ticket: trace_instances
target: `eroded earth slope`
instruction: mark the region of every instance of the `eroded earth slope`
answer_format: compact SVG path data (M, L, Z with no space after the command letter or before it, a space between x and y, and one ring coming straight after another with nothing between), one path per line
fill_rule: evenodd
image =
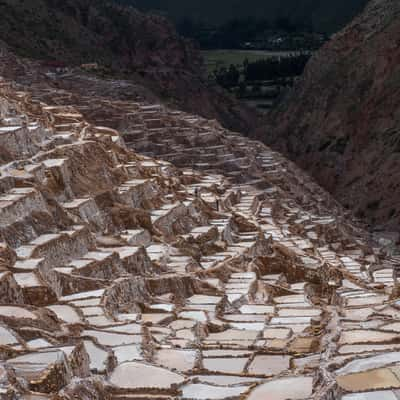
M292 163L262 144L226 130L215 122L157 105L118 99L119 91L129 90L129 85L80 75L46 76L29 64L3 61L9 75L16 68L20 83L0 80L0 372L0 396L5 399L43 400L236 399L346 399L397 399L400 386L400 309L393 293L392 265L396 260L388 259L365 230L311 179Z

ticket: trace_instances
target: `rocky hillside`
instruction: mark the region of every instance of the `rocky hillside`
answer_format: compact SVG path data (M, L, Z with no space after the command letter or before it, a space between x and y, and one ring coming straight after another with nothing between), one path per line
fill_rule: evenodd
M211 87L203 76L203 67L201 57L192 44L178 36L171 24L161 17L141 13L130 7L119 6L107 0L94 1L88 0L40 0L24 1L2 0L0 4L0 12L2 19L0 26L0 39L7 43L13 51L22 56L48 61L53 65L77 65L96 62L107 71L118 75L122 75L145 87L158 97L186 110L199 112L209 118L218 118L227 126L245 131L251 129L254 119L251 112L240 107L236 101L219 88Z
M400 179L398 173L400 166L400 39L400 3L395 0L372 0L364 13L333 38L310 62L301 81L270 119L268 131L262 134L266 141L284 152L314 175L321 184L330 191L344 204L355 210L360 217L368 217L375 226L383 225L397 229L400 218Z

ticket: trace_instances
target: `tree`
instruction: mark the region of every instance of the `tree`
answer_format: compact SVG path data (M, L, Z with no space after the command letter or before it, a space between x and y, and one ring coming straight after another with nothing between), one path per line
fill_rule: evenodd
M240 76L240 72L235 65L232 64L228 67L230 68L222 67L219 69L214 71L214 75L217 83L221 86L227 89L230 89L239 85Z

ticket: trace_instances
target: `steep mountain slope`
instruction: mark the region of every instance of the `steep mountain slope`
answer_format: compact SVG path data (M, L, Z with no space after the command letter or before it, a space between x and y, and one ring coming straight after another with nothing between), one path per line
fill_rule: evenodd
M271 117L268 129L264 134L264 139L287 154L310 172L344 204L349 206L362 217L366 215L374 225L384 225L397 229L400 218L400 179L398 173L400 166L400 21L400 3L395 0L372 0L364 13L340 33L317 54L312 58L299 84Z
M334 2L327 0L304 0L300 1L296 0L250 0L245 2L241 0L220 0L217 2L209 0L171 0L167 1L161 0L115 0L133 4L143 10L159 10L164 12L168 15L177 20L188 17L215 23L223 23L232 18L262 16L272 21L280 17L285 16L297 21L304 20L311 20L318 31L335 32L352 19L357 13L361 11L367 0L354 0L350 1L342 0L338 0Z
M210 85L203 77L202 59L196 49L187 41L179 37L170 23L162 17L143 14L132 8L119 6L109 0L35 0L27 1L0 0L1 23L0 28L0 38L20 55L71 65L96 62L114 73L121 74L148 88L158 96L186 110L199 112L209 118L219 118L226 126L244 130L251 129L254 119L251 112L240 107L237 102L221 89Z

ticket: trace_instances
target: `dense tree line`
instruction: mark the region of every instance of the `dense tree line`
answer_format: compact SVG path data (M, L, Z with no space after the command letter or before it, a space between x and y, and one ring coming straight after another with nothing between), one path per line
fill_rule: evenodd
M250 63L248 62L244 64L243 74L246 81L269 80L275 80L275 79L291 77L301 75L310 57L308 54L302 54L295 56L283 57L268 59L263 59Z
M230 65L229 67L222 67L214 71L213 76L218 84L227 89L237 87L244 83L259 81L272 81L284 78L291 78L301 75L310 57L309 53L276 58L261 59L253 62L245 60L242 66L238 67L234 65Z

